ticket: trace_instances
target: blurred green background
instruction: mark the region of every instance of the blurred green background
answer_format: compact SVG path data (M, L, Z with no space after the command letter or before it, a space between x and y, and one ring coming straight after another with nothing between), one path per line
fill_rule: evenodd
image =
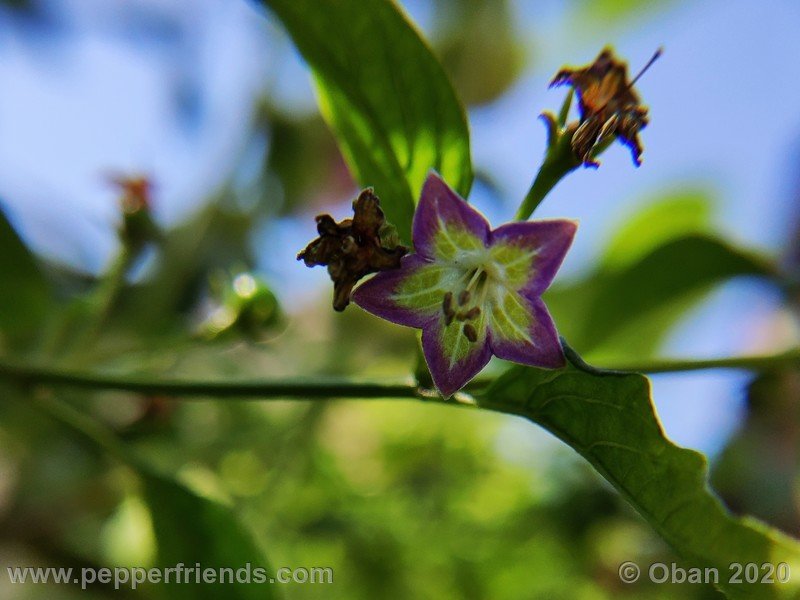
M344 218L357 189L315 104L304 66L277 21L253 5L238 0L4 0L0 5L0 304L0 350L6 359L121 374L210 379L328 375L375 379L403 377L415 360L415 335L352 309L334 315L325 270L306 271L293 257L314 235L313 215L325 211ZM206 518L203 506L108 456L38 407L54 392L0 383L0 565L153 565L166 543L176 555L214 561L215 538L223 539L234 517L275 567L331 566L335 584L278 586L285 598L717 598L711 586L621 584L616 568L627 559L643 564L679 560L644 522L569 448L516 418L415 402L184 400L117 392L57 392L59 400L98 421L154 471L171 475L197 499L211 498L231 507L232 517ZM470 199L496 223L509 219L539 164L545 138L536 114L559 106L564 93L546 91L548 79L563 64L584 64L609 42L636 67L662 44L667 52L638 86L651 111L643 167L635 171L624 148L611 147L599 171L583 170L569 177L545 202L542 215L581 218L580 236L549 302L560 329L584 355L600 364L666 354L717 355L777 351L797 342L797 294L764 281L749 261L754 247L795 278L800 270L796 171L800 108L795 103L798 6L787 0L766 2L756 23L749 2L417 0L402 3L423 30L469 109L478 179ZM795 535L798 530L797 458L800 374L774 371L754 380L740 372L655 377L655 399L668 436L711 455L714 487L732 509L755 515ZM93 290L118 260L122 216L109 174L149 176L153 217L164 238L146 241L118 297L106 307ZM659 246L691 236L725 236L750 249L739 263L722 257L700 281L657 280L692 262L692 254L678 246L668 263L646 263ZM132 595L96 585L86 592L67 586L13 585L1 574L2 598L60 598ZM200 597L198 591L150 587L136 595ZM656 290L638 298L631 288Z

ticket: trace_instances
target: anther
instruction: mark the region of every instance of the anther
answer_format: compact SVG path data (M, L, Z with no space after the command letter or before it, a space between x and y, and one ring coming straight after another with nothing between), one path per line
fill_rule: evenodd
M463 306L467 304L469 302L471 295L469 291L468 290L464 290L459 294L458 301L459 306Z
M447 292L444 296L443 300L442 309L445 316L445 324L450 326L455 316L455 311L452 306L453 302L453 296L452 292Z
M466 338L472 343L476 342L478 338L476 329L472 326L474 325L467 323L463 328L463 332Z
M444 295L442 309L445 314L452 313L454 312L453 303L453 296L452 292L448 292Z
M481 311L480 307L475 306L465 313L462 313L457 317L461 320L470 320L474 319L480 315Z
M452 310L453 293L449 291L445 293L443 300L443 308L444 312L448 312Z

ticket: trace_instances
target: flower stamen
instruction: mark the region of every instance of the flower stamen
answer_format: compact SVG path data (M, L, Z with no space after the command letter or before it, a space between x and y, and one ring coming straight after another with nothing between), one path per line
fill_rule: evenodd
M473 343L477 342L478 337L477 332L473 325L468 323L463 326L463 332L465 336L469 341Z
M447 327L452 323L453 319L456 315L455 311L452 305L453 303L453 292L448 292L444 295L442 309L445 316L445 323Z
M463 322L463 321L472 320L479 316L481 312L480 306L473 306L471 309L465 312L463 311L456 314L456 319Z

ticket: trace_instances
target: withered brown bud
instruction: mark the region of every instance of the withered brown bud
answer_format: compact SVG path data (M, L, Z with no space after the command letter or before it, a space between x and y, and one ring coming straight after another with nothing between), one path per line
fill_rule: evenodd
M109 176L109 182L120 190L120 206L122 213L122 225L120 231L120 236L126 245L139 251L146 243L161 239L161 234L152 216L152 199L153 184L147 176L130 176L115 174Z
M642 146L638 134L648 123L648 111L641 101L633 86L637 79L661 54L660 49L633 80L628 79L627 64L617 59L611 48L605 48L593 63L583 68L566 68L557 73L551 83L551 87L565 84L570 85L578 92L581 121L571 140L571 145L576 156L586 165L598 166L591 154L600 146L615 136L629 147L636 165L641 164Z
M405 246L386 247L381 243L380 233L385 224L384 214L380 207L380 201L371 188L366 188L353 203L354 217L337 223L330 215L324 214L316 217L318 236L296 258L304 261L306 266L311 267L319 265L327 266L329 274L334 284L333 308L338 311L344 310L349 303L352 289L359 280L370 273L400 268L400 259L409 251Z

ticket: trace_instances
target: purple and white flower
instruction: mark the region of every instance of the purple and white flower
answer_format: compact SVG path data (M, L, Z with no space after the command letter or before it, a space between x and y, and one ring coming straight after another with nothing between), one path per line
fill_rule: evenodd
M485 218L432 173L426 181L414 216L412 233L415 252L402 258L400 269L381 272L358 287L353 295L354 302L365 310L394 323L422 329L423 352L435 384L441 394L447 397L462 387L486 365L492 356L531 366L557 368L564 366L565 359L555 326L541 297L553 279L573 239L577 226L573 220L557 219L509 223L492 230Z

